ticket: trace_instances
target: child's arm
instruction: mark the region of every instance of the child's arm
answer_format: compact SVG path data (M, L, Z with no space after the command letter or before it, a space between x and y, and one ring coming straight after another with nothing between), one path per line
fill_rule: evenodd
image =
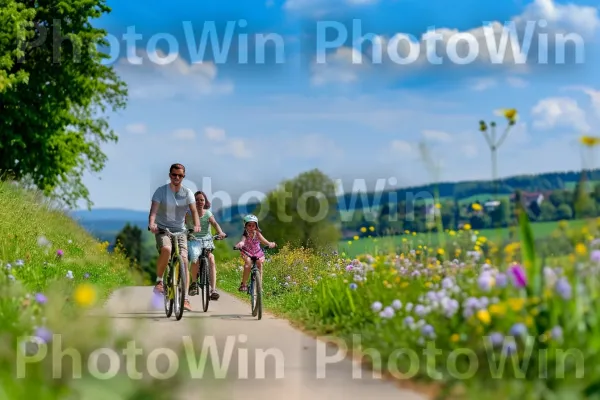
M223 232L219 224L217 223L215 218L213 217L215 216L211 216L209 219L209 221L213 227L214 227L217 232L218 235L222 238L226 236Z
M245 242L245 238L242 234L242 236L241 240L237 243L235 247L240 248L242 248L244 246Z
M260 240L262 244L268 245L271 249L272 248L276 246L276 243L274 242L270 242L266 239L264 237L260 232L257 232Z

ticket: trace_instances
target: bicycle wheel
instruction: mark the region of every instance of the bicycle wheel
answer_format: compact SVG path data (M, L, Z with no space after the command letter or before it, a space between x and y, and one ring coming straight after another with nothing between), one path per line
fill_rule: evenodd
M172 279L172 261L170 260L163 274L163 290L164 304L166 317L170 318L173 312L174 304L174 300L172 294L172 287L171 283Z
M210 299L209 282L209 273L207 263L205 256L201 259L200 272L200 285L202 293L202 298L203 312L207 312L208 307Z
M255 305L255 310L253 314L253 316L257 316L260 321L262 317L262 288L260 272L256 270L255 277L255 286L254 284L255 289L254 289L256 294Z
M251 306L251 310L252 316L256 316L256 306L255 285L255 271L254 266L250 274L248 289L248 293L250 297Z
M175 317L178 321L182 318L184 311L185 294L186 276L187 276L186 271L185 265L181 256L178 256L174 265L174 269L176 277L173 281L172 289L174 293L175 313Z

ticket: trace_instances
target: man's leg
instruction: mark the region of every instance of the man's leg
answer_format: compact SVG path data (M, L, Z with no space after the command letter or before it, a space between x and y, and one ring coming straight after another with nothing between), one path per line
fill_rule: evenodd
M187 237L184 235L178 237L179 251L184 263L186 274L186 283L184 289L184 309L188 311L192 311L191 306L189 302L188 291L190 280L190 275L188 271L188 256Z
M157 265L156 270L157 276L155 288L154 287L155 292L160 293L160 294L164 293L163 280L163 275L166 269L171 253L171 245L168 235L159 233L155 234L156 244L157 248L159 252L159 256L157 260Z

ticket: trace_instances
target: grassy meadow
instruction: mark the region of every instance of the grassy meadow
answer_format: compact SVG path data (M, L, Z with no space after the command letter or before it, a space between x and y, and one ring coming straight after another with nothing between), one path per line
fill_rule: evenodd
M94 350L130 340L129 335L117 336L111 332L112 321L104 316L90 317L89 313L102 305L111 293L120 286L135 284L138 278L131 273L129 264L121 254L106 252L108 243L100 243L91 238L86 231L64 213L45 204L38 193L24 190L11 183L0 183L0 317L2 321L0 328L0 397L4 399L90 399L114 397L123 398L165 399L171 396L176 380L151 382L146 379L134 382L122 373L106 381L97 380L88 370L86 361ZM81 378L73 380L73 365L67 356L62 363L62 379L53 377L59 366L53 359L54 344L63 349L74 348L81 356L83 370ZM18 361L26 357L34 359L38 349L42 355L47 350L46 356L36 362L31 362L18 374L22 367ZM38 339L23 340L32 336Z
M410 384L434 398L545 399L570 399L599 398L600 307L600 244L597 219L567 224L522 224L517 230L513 241L501 246L490 232L458 231L441 247L437 244L430 248L416 243L419 237L410 235L395 251L386 251L376 254L363 247L358 256L343 253L321 254L305 249L282 248L268 256L263 280L265 308L288 318L309 333L336 337L352 350L376 349L379 356L362 358L374 369L401 383L410 380ZM218 265L218 286L245 300L247 295L236 292L242 276L240 259ZM550 236L560 243L570 243L562 255L544 259L537 257L533 238L538 234ZM375 239L361 239L373 246Z

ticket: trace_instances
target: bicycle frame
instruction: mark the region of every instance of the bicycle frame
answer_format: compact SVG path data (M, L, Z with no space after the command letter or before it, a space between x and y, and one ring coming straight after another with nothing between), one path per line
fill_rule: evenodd
M261 272L257 266L257 262L259 258L255 256L251 256L242 249L234 246L234 250L238 250L245 255L250 258L251 262L251 267L249 279L248 286L247 294L251 297L251 308L253 316L258 316L259 321L262 317L262 276ZM255 285L257 286L256 301L255 300L253 294ZM270 248L266 246L261 246L262 251L266 251Z
M185 265L181 256L180 251L178 237L187 235L194 230L187 230L175 233L166 228L160 229L158 233L164 233L168 235L172 245L172 251L167 266L163 275L163 282L167 283L164 287L165 311L168 319L171 315L174 307L176 320L180 320L183 316L185 296L186 284L187 278ZM181 293L178 292L177 288L181 288ZM178 268L173 267L177 262Z
M210 301L210 293L209 289L210 285L210 276L211 272L209 268L209 262L208 257L212 250L213 249L209 249L203 248L198 261L198 274L194 279L202 293L203 312L206 312ZM222 240L219 235L215 235L211 238L214 240ZM188 236L193 240L196 239L192 235Z

